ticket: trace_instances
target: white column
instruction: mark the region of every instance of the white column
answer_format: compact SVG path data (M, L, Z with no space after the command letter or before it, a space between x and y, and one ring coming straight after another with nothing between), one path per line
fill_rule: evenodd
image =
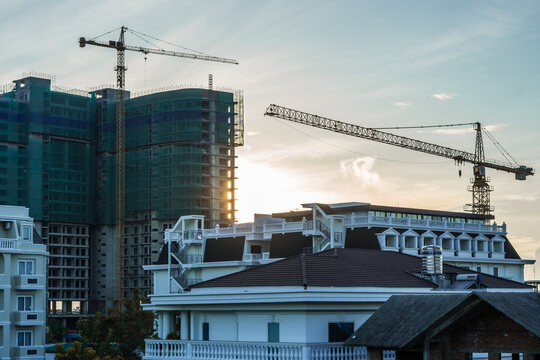
M166 335L164 337L163 332L163 313L162 311L158 311L158 336L160 339L164 339Z
M171 313L167 311L166 310L163 314L162 323L163 335L162 339L166 339L166 337L170 334L171 330Z
M194 315L194 311L190 311L189 316L189 330L190 328L189 335L189 340L194 340L195 338L195 326Z
M181 340L188 340L189 323L188 312L186 311L182 311L181 314L181 330L180 332Z

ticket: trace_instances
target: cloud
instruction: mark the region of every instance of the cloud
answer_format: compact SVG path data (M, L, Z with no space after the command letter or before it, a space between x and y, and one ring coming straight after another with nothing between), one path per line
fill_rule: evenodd
M430 96L441 101L442 101L451 99L458 95L457 93L437 93L439 94L434 94Z
M352 174L356 179L360 181L362 186L375 186L380 184L380 178L379 174L373 171L372 168L375 162L375 158L371 157L358 157L354 159L342 160L340 162L340 169L341 173L347 176Z
M394 107L395 106L402 107L408 107L412 105L412 102L410 101L405 101L403 102L393 102Z
M540 199L540 195L538 194L508 194L500 196L503 200L514 201L519 201L534 202Z

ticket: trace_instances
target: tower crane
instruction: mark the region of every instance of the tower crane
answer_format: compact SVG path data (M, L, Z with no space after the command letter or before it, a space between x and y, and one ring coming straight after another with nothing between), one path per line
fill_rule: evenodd
M515 180L525 180L527 176L534 175L533 169L526 166L485 159L482 135L482 127L479 122L473 123L476 134L475 152L471 153L422 141L381 131L373 128L368 128L323 117L272 104L266 108L265 115L271 116L285 120L331 131L404 148L429 154L452 159L458 164L467 163L473 163L473 175L472 186L468 190L472 192L472 203L465 205L464 210L477 214L489 215L493 210L490 204L490 192L494 189L488 184L489 180L485 174L485 168L489 168L515 174Z
M116 119L116 201L117 250L118 252L117 259L117 302L121 305L124 294L123 291L123 278L124 274L123 263L124 229L125 220L124 207L125 179L125 109L124 105L125 73L127 69L125 65L125 51L131 51L140 52L146 55L151 54L162 55L231 64L239 64L236 60L201 54L188 53L149 48L127 45L125 42L125 34L127 30L137 34L123 25L120 29L120 33L118 41L112 41L105 42L88 39L84 37L79 37L79 46L84 47L90 45L114 49L117 51L117 65L115 69L117 76L118 101Z

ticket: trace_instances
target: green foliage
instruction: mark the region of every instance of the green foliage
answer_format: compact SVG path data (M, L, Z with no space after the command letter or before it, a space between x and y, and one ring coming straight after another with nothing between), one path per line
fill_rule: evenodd
M65 327L60 320L53 318L48 318L47 321L47 326L49 330L47 334L46 335L46 342L49 343L56 343L61 342L65 333L66 329Z
M142 310L140 303L140 298L136 297L133 299L128 299L124 300L123 309L115 308L110 310L108 316L99 313L94 317L81 318L77 324L81 334L81 340L85 349L92 345L94 353L83 353L83 360L92 360L98 358L105 360L136 360L140 358L139 353L143 350L144 344L144 340L152 335L154 316L152 312Z
M153 328L154 314L149 311L143 311L141 305L141 299L137 297L124 301L124 308L121 312L118 308L112 310L110 316L112 323L112 340L118 344L119 355L123 358L114 360L133 360L141 358L138 353L142 351L144 347L144 340L150 337L153 332Z
M56 343L55 345L55 349L56 353L54 359L57 360L66 360L66 358L63 344L61 343Z
M84 349L82 360L99 360L99 356L98 358L97 353L93 348L90 347L88 347Z

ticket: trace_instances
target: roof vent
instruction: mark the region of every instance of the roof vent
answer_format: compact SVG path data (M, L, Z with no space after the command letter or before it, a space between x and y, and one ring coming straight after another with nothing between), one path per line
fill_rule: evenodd
M422 265L422 273L428 275L438 275L443 273L442 247L435 245L429 245L421 247Z

